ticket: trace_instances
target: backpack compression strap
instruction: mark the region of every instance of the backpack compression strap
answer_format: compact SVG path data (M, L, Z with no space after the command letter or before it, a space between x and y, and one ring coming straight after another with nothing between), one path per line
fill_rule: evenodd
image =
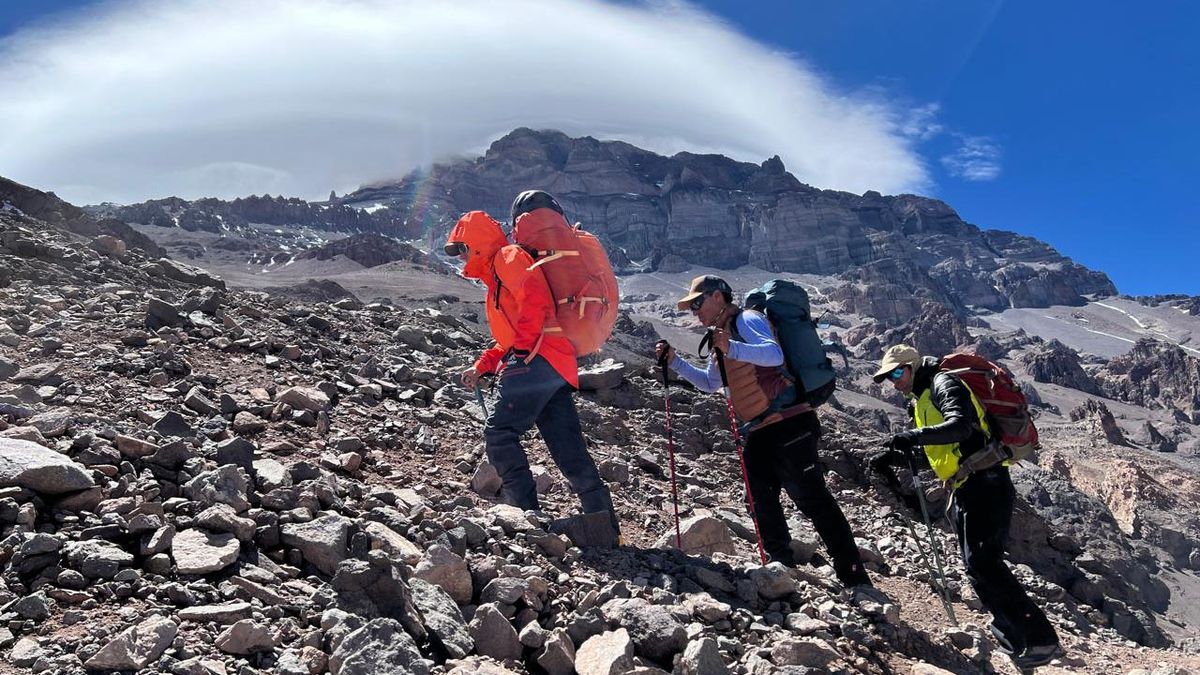
M546 263L570 256L580 257L580 252L576 250L562 250L549 249L545 250L534 250L530 252L537 261L527 269L531 271ZM557 305L563 305L578 301L579 307L578 315L580 319L584 318L588 302L597 302L606 307L610 304L606 298L594 296L568 296L557 301ZM547 332L562 332L558 327L553 329L547 329Z

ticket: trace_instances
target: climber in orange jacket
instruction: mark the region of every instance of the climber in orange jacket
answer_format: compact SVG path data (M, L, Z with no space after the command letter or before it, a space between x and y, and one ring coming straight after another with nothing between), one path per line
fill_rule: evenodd
M578 368L574 349L569 339L556 334L555 304L541 269L531 268L534 260L520 245L510 244L499 223L482 210L466 213L450 231L444 251L464 261L462 277L482 280L487 288L486 310L488 325L496 342L459 376L464 386L474 389L483 375L498 373L498 397L485 426L486 453L502 480L503 501L526 510L539 510L539 503L528 459L519 439L535 423L553 459L579 497L585 512L610 512L615 539L620 533L610 494L586 448L572 393L578 386ZM556 208L561 214L561 207L545 192L535 192L534 199L515 202L513 219L535 208Z

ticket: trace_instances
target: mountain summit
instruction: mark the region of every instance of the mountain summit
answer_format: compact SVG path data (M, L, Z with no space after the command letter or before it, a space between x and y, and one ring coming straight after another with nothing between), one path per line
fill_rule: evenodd
M340 204L387 206L423 216L426 225L439 229L463 212L482 208L503 219L513 195L534 186L556 194L570 216L604 239L616 264L628 270L650 270L690 263L727 269L749 264L769 271L839 275L852 286L841 293L881 317L899 323L920 313L920 299L939 301L957 308L999 309L1084 303L1083 296L1117 294L1109 277L1074 263L1043 242L1010 232L982 229L963 220L950 206L938 200L912 195L884 196L871 190L861 195L813 188L793 177L776 155L757 166L720 156L680 153L667 158L626 143L520 128L495 141L482 157L438 164L397 181L366 186L337 200Z

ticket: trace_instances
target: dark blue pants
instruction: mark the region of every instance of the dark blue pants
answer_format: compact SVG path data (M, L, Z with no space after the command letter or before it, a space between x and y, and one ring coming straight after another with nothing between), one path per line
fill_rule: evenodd
M993 631L1001 641L1007 641L1013 651L1019 652L1028 647L1058 643L1057 635L1043 612L1028 596L1003 559L1008 538L1015 498L1015 491L1007 467L996 467L973 474L968 481L954 492L953 514L962 554L969 580L981 602L993 617Z
M585 512L611 512L614 528L618 527L610 494L586 448L576 408L572 396L573 389L543 357L537 355L529 365L511 356L498 378L498 398L485 427L486 452L489 460L497 470L503 482L502 497L505 502L526 510L539 510L539 503L527 456L521 444L521 436L535 424L546 442L550 455L580 499Z

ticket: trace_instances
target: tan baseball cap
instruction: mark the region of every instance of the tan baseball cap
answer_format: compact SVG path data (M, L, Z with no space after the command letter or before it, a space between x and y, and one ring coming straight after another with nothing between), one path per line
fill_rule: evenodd
M718 290L728 294L732 295L732 290L730 286L726 281L719 277L714 275L701 275L693 279L690 286L689 293L677 301L677 308L681 311L687 310L689 305L695 298Z
M880 382L892 371L902 366L911 366L915 368L921 359L919 352L914 347L904 344L900 344L890 347L884 354L880 366L873 376L876 383Z

